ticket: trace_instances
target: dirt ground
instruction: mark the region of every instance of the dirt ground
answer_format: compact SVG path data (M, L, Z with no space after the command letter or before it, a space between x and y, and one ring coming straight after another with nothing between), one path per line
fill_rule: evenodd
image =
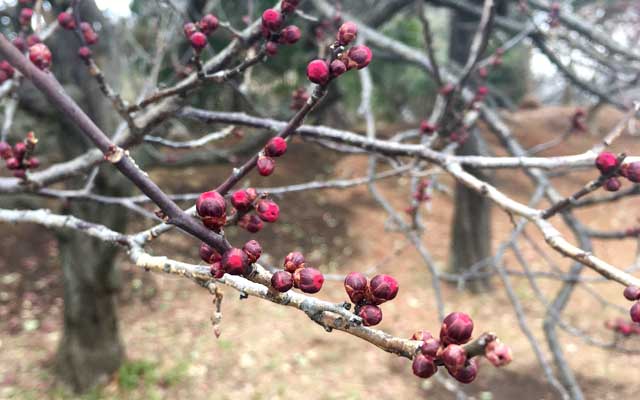
M103 387L83 397L89 399L290 399L302 397L306 399L454 399L453 395L434 379L423 381L412 376L410 362L383 352L366 343L341 332L327 333L302 313L256 299L240 300L236 292L224 288L222 336L216 340L211 325L212 305L209 293L183 279L137 271L123 258L121 264L126 284L119 302L121 330L128 357L126 365ZM385 230L386 214L371 200L364 186L346 190L329 190L291 194L281 200L281 220L255 236L268 251L263 260L279 265L287 251L302 250L321 271L343 275L354 270L364 271L378 264L377 271L394 275L402 285L397 299L383 306L384 319L379 328L407 338L415 329L439 330L429 273L414 249L406 245L402 235ZM51 398L58 399L75 398L66 390L55 383L50 367L61 330L62 288L55 240L49 232L35 226L0 226L0 398L31 399ZM463 389L479 399L554 399L558 397L545 380L527 341L519 329L511 304L497 278L492 293L473 295L444 284L447 311L465 310L474 317L477 333L491 329L513 347L515 362L500 371L482 361L478 380ZM632 399L638 396L640 357L611 352L586 344L581 338L560 332L566 356L588 399ZM357 155L339 159L321 147L295 142L272 177L251 183L264 187L329 177L350 178L365 174L366 158ZM529 146L540 143L565 130L574 108L548 108L522 111L505 116L523 143ZM602 323L623 313L602 306L587 290L577 289L565 315L566 321L607 342L613 337ZM424 241L442 269L446 266L451 215L451 199L439 192L427 211ZM579 210L576 214L590 227L604 230L625 228L637 224L636 198L610 205ZM607 109L595 122L592 134L578 134L545 154L573 154L587 149L620 118L620 114ZM511 278L527 314L527 321L549 358L541 328L545 310L524 278ZM635 259L634 240L616 242L596 241L594 253L615 265L628 267ZM187 169L163 174L162 182L170 182L173 175L183 177L173 190L204 190L217 182L203 182L201 176L224 176L226 169L202 171ZM154 244L156 252L197 263L197 243L175 234ZM496 186L523 201L533 188L521 172L499 171L495 176ZM393 179L380 183L383 193L401 209L406 207L409 180ZM570 194L596 175L592 169L553 179L562 194ZM608 300L628 309L630 304L621 297L622 287L613 283L593 283L589 287ZM493 208L494 246L509 236L512 225L507 215ZM337 302L346 299L341 281L329 281L317 296ZM614 150L640 154L640 141L627 135L614 145ZM536 271L549 271L549 265L523 242L524 255ZM538 285L551 300L560 284L541 278ZM545 248L546 253L564 270L571 264ZM621 343L630 349L640 349L640 337L635 336ZM540 234L531 226L526 231L533 240L540 242ZM520 268L510 253L505 264L512 269ZM246 239L246 234L231 234L232 242ZM558 216L552 222L562 225Z

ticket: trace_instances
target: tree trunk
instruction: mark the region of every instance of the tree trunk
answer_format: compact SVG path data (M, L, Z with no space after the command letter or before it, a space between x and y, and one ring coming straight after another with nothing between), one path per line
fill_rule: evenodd
M455 210L450 245L449 269L457 273L467 272L471 266L491 256L491 202L487 199L459 183L456 183L455 194ZM472 42L480 19L474 15L462 12L454 12L451 16L449 50L449 59L459 65L465 65ZM469 139L458 149L457 154L462 155L477 155L482 153L484 147L477 129L473 129L470 133ZM489 277L469 280L466 287L473 291L487 290L490 286ZM488 180L488 176L483 175L480 171L465 167L466 171L483 180ZM482 5L483 1L475 0L478 5ZM476 270L480 271L487 270L484 267Z

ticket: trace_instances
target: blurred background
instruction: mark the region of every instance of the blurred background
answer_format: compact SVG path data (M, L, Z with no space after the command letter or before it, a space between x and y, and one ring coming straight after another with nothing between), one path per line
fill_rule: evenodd
M94 241L78 233L49 231L34 225L4 225L0 223L0 398L31 399L177 399L339 399L456 398L446 385L413 377L410 363L341 332L327 333L300 312L252 298L241 300L235 291L225 291L220 339L214 336L211 320L214 310L210 293L184 279L136 270L119 248ZM266 250L263 261L278 267L287 253L298 249L321 271L340 277L353 270L394 274L401 286L399 298L385 306L381 329L404 338L421 329L437 331L438 322L429 273L421 257L401 233L387 230L387 214L371 199L366 187L297 192L280 197L281 220L253 236L235 229L227 233L232 243L256 238ZM82 14L102 36L94 53L109 82L126 99L135 99L157 61L155 57L160 36L169 49L161 60L159 82L171 85L188 71L189 47L181 32L182 21L211 12L240 30L275 3L271 1L173 0L83 0ZM576 154L589 148L622 118L623 113L577 89L526 39L504 53L503 62L489 74L490 106L497 108L526 148L549 141L570 129L577 108L587 108L587 131L571 135L542 155ZM499 371L483 363L478 380L463 390L478 399L553 399L559 396L546 381L499 282L492 280L478 287L461 287L452 281L443 286L447 310L464 310L473 316L477 333L491 329L513 347L514 363ZM304 66L318 54L318 39L335 35L334 21L321 18L312 6L302 5L309 18L297 16L292 20L303 31L302 40L249 71L246 77L190 94L188 104L212 110L241 111L282 120L290 119L291 92L307 85ZM145 142L135 149L135 159L168 193L198 193L216 186L238 163L257 150L266 133L245 129L223 142L195 151L180 151ZM373 105L381 138L414 128L428 115L439 87L419 68L374 47L374 60L369 68L374 82ZM426 205L424 240L441 270L462 268L492 254L511 232L512 223L499 209L485 208L488 223L469 235L489 246L478 254L465 254L465 243L453 243L455 182L444 176L438 181L442 188ZM638 355L594 346L579 335L558 332L568 362L588 399L630 399L637 395ZM38 154L45 166L82 154L90 147L29 83L15 93L19 106L8 139L17 140L33 129L40 139ZM296 138L278 165L278 173L266 178L250 177L247 184L271 187L318 180L355 178L366 174L367 158L361 155L344 155ZM53 73L102 128L113 133L119 120L76 55L78 45L72 34L61 30L46 41L54 54ZM344 0L330 3L409 46L424 49L422 26L412 1ZM124 208L81 201L44 200L28 195L1 195L1 208L50 208L128 232L138 231L154 223ZM478 20L435 2L426 2L438 62L450 66L463 63ZM361 90L357 73L343 75L306 122L364 132L364 119L358 112ZM576 14L597 22L621 46L637 43L640 10L628 1L561 1ZM605 342L622 340L627 348L640 349L638 336L620 338L603 324L624 314L579 290L565 312L565 319ZM636 222L636 199L616 204L585 208L575 214L600 230L622 229ZM601 65L550 30L558 57L584 80L601 86L610 76L601 73ZM151 253L197 263L199 242L175 232L152 243ZM512 278L537 339L546 346L542 325L546 309L524 277ZM636 263L634 238L616 242L595 242L594 253L615 265L626 266ZM502 170L491 175L495 184L514 198L525 201L534 189L522 171ZM536 270L568 269L571 264L547 249L543 260L533 245L543 240L533 228L522 254ZM214 128L173 119L158 128L158 135L178 141L201 136ZM114 196L139 194L114 171L102 167L96 181L97 192ZM379 188L400 211L409 206L410 179L401 178L382 181ZM551 179L565 196L595 177L592 170ZM16 0L0 2L0 27L9 37L15 33ZM618 284L601 283L588 288L626 308ZM319 297L337 302L346 298L340 279L328 280ZM117 372L102 380L81 365L93 357ZM211 57L232 39L229 31L219 30L202 56ZM515 35L496 30L486 53L491 54ZM91 304L93 327L66 323L84 312L83 305ZM638 139L626 135L615 146L631 154L640 153ZM501 1L498 12L520 21L517 2ZM614 93L621 103L638 97L638 85L631 85ZM42 1L51 21L69 2ZM504 155L497 140L480 127L491 154ZM562 282L540 279L540 291L554 295ZM517 270L517 259L509 253L504 264ZM533 16L544 26L549 15L537 11ZM463 259L451 265L451 251ZM66 182L71 188L82 180Z

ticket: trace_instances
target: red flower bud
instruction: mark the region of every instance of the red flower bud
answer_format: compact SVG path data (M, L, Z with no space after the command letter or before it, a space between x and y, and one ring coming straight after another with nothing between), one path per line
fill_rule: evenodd
M269 56L273 56L277 54L278 48L278 44L272 41L268 41L265 46L265 50L266 52Z
M35 34L32 34L28 36L26 41L27 47L30 47L34 45L42 42L39 36Z
M372 278L367 288L367 300L376 305L381 304L396 297L399 287L397 282L392 276L381 274L383 275L377 275Z
M329 67L326 61L319 59L317 59L310 62L307 66L306 72L308 79L312 82L317 84L322 85L327 83L329 79Z
M435 357L440 347L440 343L438 339L434 338L430 332L426 331L419 331L414 333L411 339L414 340L424 341L420 348L422 354L433 357Z
M23 8L20 13L19 17L19 21L21 25L25 26L30 24L33 14L33 10L30 8Z
M259 174L263 176L268 176L272 174L275 168L275 162L272 157L264 156L260 156L257 161L257 164L256 164Z
M382 319L382 312L380 308L374 305L363 305L357 312L358 316L362 318L363 322L362 322L364 326L374 326L380 323Z
M198 215L202 218L203 224L211 229L218 229L224 225L226 221L226 204L224 199L217 191L209 191L201 194L196 202L196 208Z
M246 192L249 198L250 202L252 202L252 203L257 199L258 195L258 194L255 188L248 188L247 187Z
M249 195L246 190L236 190L231 196L231 203L237 210L241 211L245 211L251 208L252 202Z
M210 272L213 278L218 279L222 278L224 275L225 271L220 261L215 262L211 264Z
M198 53L207 46L208 43L206 35L201 32L194 32L189 38L192 48Z
M353 41L357 36L357 25L353 22L349 21L342 24L339 29L337 35L337 39L340 45L347 45Z
M455 85L451 83L447 83L439 89L439 94L446 96L450 95L455 89Z
M264 224L262 220L258 216L251 214L252 215L246 214L239 220L238 225L241 227L251 233L257 233L263 228Z
M437 126L433 124L426 120L422 120L420 124L420 129L421 133L429 135L433 134L437 129Z
M262 26L271 31L277 31L281 27L283 19L281 14L278 10L274 9L268 9L263 12L262 17Z
M305 267L305 259L303 255L299 252L291 252L284 258L284 266L285 270L293 274L297 270Z
M640 288L636 286L631 285L626 287L623 293L624 297L628 300L631 301L640 300Z
M488 344L485 348L485 356L493 366L500 367L504 366L508 364L512 361L513 356L510 347L496 339Z
M250 263L255 263L260 257L262 253L262 248L260 244L255 240L251 240L245 243L243 247L243 251L247 254L248 259Z
M99 38L98 34L97 34L89 24L84 22L80 25L86 24L89 28L87 29L83 29L82 32L83 38L87 45L93 45L97 43Z
M367 286L367 278L362 274L358 272L351 272L345 277L344 284L345 289L351 301L356 305L362 303L365 298Z
M454 344L449 344L443 351L441 357L442 361L449 371L456 371L464 366L467 360L467 356L466 352L462 346Z
M211 14L206 14L208 15L203 16L199 24L201 30L205 35L209 35L213 33L217 28L219 23L218 19L215 15Z
M632 163L622 165L624 167L621 171L623 175L630 181L636 183L640 183L640 162L630 162Z
M58 15L57 19L59 24L63 29L70 30L74 30L76 27L76 23L74 18L73 15L67 12L62 12Z
M22 160L26 152L27 148L26 144L23 142L18 142L14 145L13 150L13 154L17 159Z
M190 39L192 35L198 31L196 24L192 22L189 22L184 24L183 29L184 34L188 40L189 39Z
M286 152L287 148L287 142L281 137L276 136L269 141L265 147L265 155L272 157L277 157L281 156Z
M218 251L214 249L205 243L204 242L200 244L199 253L200 256L203 261L210 264L221 260L221 256Z
M13 78L15 71L15 70L11 64L8 61L4 60L0 62L0 70L3 71L8 79Z
M286 44L293 44L297 42L301 37L301 32L298 27L294 25L290 25L282 29L280 33L280 42Z
M417 376L423 378L429 378L434 375L437 371L437 367L434 361L433 357L421 354L417 354L413 359L412 368L413 373Z
M277 271L272 275L271 282L271 286L277 291L283 293L289 291L293 286L293 278L290 272L284 271Z
M278 205L274 202L267 199L263 199L257 203L255 208L256 212L260 219L266 222L271 223L276 222L279 216L279 209Z
M610 173L616 169L618 165L618 161L616 156L612 153L608 152L603 152L598 155L596 159L595 164L602 174L606 174Z
M225 272L231 275L245 275L250 272L250 268L248 258L245 252L240 249L236 248L232 248L223 254L221 262L222 266Z
M341 75L347 71L347 67L344 63L343 61L339 60L336 59L331 62L330 67L331 76L336 77L340 76Z
M322 273L318 270L314 268L307 267L298 269L293 273L294 286L304 292L311 294L316 293L321 290L324 282L324 277Z
M11 157L6 160L6 167L10 170L16 170L20 168L21 166L21 161L14 157Z
M443 345L454 344L463 344L469 341L471 337L473 329L473 321L467 314L460 312L453 312L445 317L443 321L440 333L440 340Z
M466 363L464 367L461 368L456 371L449 370L449 373L457 380L462 383L467 384L471 383L476 378L478 370L478 365L476 359L471 359Z
M78 55L83 61L88 62L92 56L92 51L89 47L85 46L81 46L78 51Z
M372 57L372 52L367 46L363 45L358 45L353 47L349 50L347 54L348 58L356 64L356 69L362 69L368 66L371 61Z
M13 152L11 147L8 143L4 142L0 142L0 157L5 160L11 157L12 157Z
M26 42L22 36L17 36L12 42L14 46L22 52L24 52L26 51L28 47Z
M632 321L638 323L640 323L640 301L635 303L634 303L632 307L630 309L630 316Z
M621 186L621 184L620 180L616 177L611 177L605 181L604 186L605 190L612 192L615 192L619 190Z
M41 43L37 43L29 48L29 57L32 63L37 67L42 70L48 69L51 65L52 55L50 50L46 45Z
M27 168L31 169L35 169L39 167L40 165L40 161L39 159L35 157L31 157L27 162Z

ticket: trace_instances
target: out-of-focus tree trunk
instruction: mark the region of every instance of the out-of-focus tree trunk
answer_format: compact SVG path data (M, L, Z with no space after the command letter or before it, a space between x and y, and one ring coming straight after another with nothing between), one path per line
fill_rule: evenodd
M83 392L107 380L120 366L124 358L124 347L119 334L116 300L116 295L120 287L119 273L115 263L118 248L110 244L106 244L76 232L62 232L58 236L64 287L64 329L56 357L56 372L60 380L77 392ZM107 132L113 132L116 125L114 118L115 113L109 101L103 96L95 82L89 75L86 67L77 57L78 41L71 32L61 30L48 42L54 55L54 73L94 121ZM92 22L99 21L102 27L100 43L94 50L98 61L110 77L117 78L117 65L113 62L117 49L110 22L103 17L93 1L82 1L81 19ZM120 210L94 203L72 202L65 207L65 212L81 218L103 224L119 231L125 231L127 219L126 214ZM75 128L65 120L59 120L63 132L58 135L60 148L66 159L87 151L91 146ZM108 166L102 168L95 180L93 191L104 194L124 196L130 193L130 185ZM72 183L76 187L85 183L83 179Z
M455 192L455 211L450 243L450 250L449 267L453 272L462 273L467 272L471 266L491 256L491 202L486 198L469 189L460 183L456 183ZM450 32L449 57L455 63L462 65L466 63L479 20L477 16L461 12L454 12L451 17ZM474 129L470 133L469 139L458 149L457 154L462 155L474 155L483 154L484 147L478 131ZM482 291L490 288L490 282L488 278L469 280L466 287L473 291ZM490 181L489 177L481 171L476 169L466 168L468 172L485 181ZM483 0L473 0L479 6L483 5ZM498 4L499 10L503 8L505 4ZM479 271L487 269L482 267Z

